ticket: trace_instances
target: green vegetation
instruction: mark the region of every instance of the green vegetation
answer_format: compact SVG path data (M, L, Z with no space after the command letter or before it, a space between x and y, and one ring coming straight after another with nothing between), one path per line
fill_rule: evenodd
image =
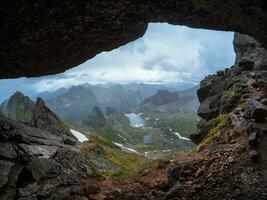
M235 87L230 87L229 89L224 91L223 94L223 96L225 96L229 97L235 95L238 91L239 90Z
M127 177L137 177L139 173L151 163L151 160L143 156L133 153L128 153L122 150L111 142L102 138L95 136L91 136L90 141L84 144L83 145L83 149L86 151L90 151L94 150L97 145L103 148L99 156L101 156L115 167L115 170L105 171L95 171L94 176L100 179L104 178L105 177L120 178Z
M207 136L193 151L194 152L198 152L204 149L213 141L214 137L218 131L220 129L225 126L226 126L227 122L228 122L228 118L227 114L222 114L213 120L214 126L209 132Z

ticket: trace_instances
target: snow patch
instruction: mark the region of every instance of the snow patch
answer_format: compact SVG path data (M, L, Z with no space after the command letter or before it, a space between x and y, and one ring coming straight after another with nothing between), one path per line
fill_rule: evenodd
M72 129L70 129L71 133L75 136L73 137L76 137L79 142L83 142L88 141L88 138L83 134L76 130Z
M126 147L119 143L114 142L114 144L120 147L121 149L122 150L126 152L140 154L140 153L133 149Z
M181 136L180 133L176 132L174 132L175 135L179 137L179 139L186 140L190 141L190 139L186 137Z

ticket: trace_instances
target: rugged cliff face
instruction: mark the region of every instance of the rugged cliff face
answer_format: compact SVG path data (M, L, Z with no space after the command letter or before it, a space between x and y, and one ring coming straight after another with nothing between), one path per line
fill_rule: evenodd
M101 52L110 50L132 41L143 35L149 22L167 22L171 24L184 25L191 27L233 31L250 34L267 47L267 32L266 19L267 15L265 2L261 1L238 0L234 1L228 0L159 0L135 1L131 0L81 1L72 0L62 1L34 1L2 0L0 7L0 17L1 21L0 26L0 39L1 43L0 50L0 61L1 65L0 74L0 78L28 76L38 76L58 73L70 68L78 65Z
M30 119L31 119L33 110L35 105L34 106L34 102L31 101L31 99L20 92L17 91L14 95L13 95L7 100L3 102L0 106L0 113L4 116L14 120L17 121L25 123L29 123Z

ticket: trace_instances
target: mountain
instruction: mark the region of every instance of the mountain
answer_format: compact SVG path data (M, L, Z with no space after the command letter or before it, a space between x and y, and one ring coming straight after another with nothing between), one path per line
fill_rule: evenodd
M137 83L139 84L132 83L130 84L111 84L97 85L85 84L77 86L74 86L68 89L63 88L53 92L48 92L40 94L41 97L45 99L48 107L54 112L61 117L70 121L77 122L81 122L87 118L87 117L92 111L95 106L97 106L103 111L101 112L106 112L107 108L111 107L115 109L120 112L125 112L137 108L144 99L157 93L158 89L168 89L160 85L156 85Z
M47 92L40 93L36 96L39 97L40 97L46 101L57 97L65 93L65 91L66 93L68 89L66 88L61 88L55 91L49 92Z
M86 118L97 104L97 99L94 93L88 88L81 86L73 86L65 92L54 98L52 98L46 101L48 107L54 112L61 117L68 120L75 122L80 122Z
M142 103L144 105L149 104L153 106L157 106L166 104L176 102L179 100L178 94L175 92L170 92L166 90L158 90L158 92L154 95L145 99Z
M21 93L21 92L18 91L7 100L2 103L0 107L0 113L4 116L13 120L25 123L27 123L30 121L35 104L31 100L30 98Z
M37 98L35 106L33 111L31 120L30 121L30 126L43 130L50 132L52 134L62 137L65 143L69 143L71 144L76 142L76 140L72 134L67 126L62 122L60 118L56 115L46 106L44 102L41 98Z
M173 87L168 87L168 85L154 84L136 83L127 83L129 84L125 84L122 86L128 90L131 90L137 92L142 100L143 100L148 97L155 95L158 91L159 90L164 90L173 91L175 90L171 88Z
M106 85L91 85L87 84L83 86L86 87L90 89L95 95L98 101L98 108L99 106L102 111L106 111L107 107L112 107L117 110L120 111L124 111L129 109L134 108L139 105L139 104L142 100L140 96L137 93L137 91L131 90L126 87L123 85L118 84Z
M99 107L94 107L93 111L92 112L84 122L83 120L83 125L93 127L94 129L98 129L103 128L106 124L106 119L104 115L100 109Z

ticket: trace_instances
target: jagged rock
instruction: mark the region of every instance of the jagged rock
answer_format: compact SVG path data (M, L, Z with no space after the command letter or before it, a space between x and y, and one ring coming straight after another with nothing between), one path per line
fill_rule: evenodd
M248 142L251 147L255 147L257 144L257 132L254 132L250 134L249 137Z
M37 98L35 107L33 112L32 117L30 124L32 126L40 129L45 130L51 133L62 137L66 143L71 144L75 144L76 140L69 130L55 114L46 106L44 102L41 98Z
M0 111L2 114L4 116L17 121L25 123L29 123L31 119L32 113L34 108L34 104L29 97L25 96L25 95L18 91L12 95L9 99L2 103L0 107Z
M110 164L104 162L97 153L86 154L80 149L64 144L63 138L49 132L31 127L3 117L0 117L0 190L0 197L2 198L13 199L16 195L16 199L70 199L74 195L82 195L84 191L82 179L91 175L96 166L100 167L104 166L108 168ZM13 190L15 186L17 190Z
M46 101L46 105L55 113L60 117L69 121L79 123L86 119L95 106L101 102L98 102L98 98L92 90L92 89L85 85L80 85L78 86L72 86L71 88L67 89L62 93L53 98L49 99Z
M240 98L242 94L243 93L236 93L228 95L223 95L221 99L220 100L220 113L229 113L234 108L235 108L236 105L240 99Z
M168 171L168 181L171 185L177 182L177 181L185 179L193 174L197 171L197 166L198 162L196 161L187 161L189 162L180 163L176 165Z
M267 99L265 98L266 99L262 99L261 102L263 105L267 106Z
M247 119L254 119L256 123L257 122L265 122L265 118L267 117L267 107L263 105L263 104L256 100L252 99L248 99L246 103L244 115Z
M241 32L245 32L260 40L266 47L266 10L264 4L260 1L234 1L227 5L223 0L214 1L209 0L201 1L154 1L150 0L146 1L136 1L132 2L124 1L106 1L100 2L95 0L91 1L78 2L73 0L49 3L45 2L11 2L6 0L1 7L1 17L5 23L1 23L1 27L2 33L0 34L1 44L0 50L2 67L0 73L2 77L6 77L37 76L63 72L65 70L78 65L93 57L101 52L111 50L136 39L142 36L147 28L148 22L166 22L172 24L186 25L192 27L231 31ZM23 47L23 53L21 53L21 47Z
M255 70L256 69L260 71L264 71L267 70L267 59L266 57L263 61L258 63L259 64L255 66Z
M107 116L117 113L117 112L114 108L110 107L107 107L106 112L106 116Z
M4 161L0 160L0 189L1 189L7 184L9 179L9 175L13 166L14 166L14 163L13 163L9 161L3 160Z
M213 124L212 123L205 120L206 119L202 119L198 122L197 129L198 127L198 131L194 134L190 135L190 139L196 144L199 144L208 134L210 130L213 126Z
M165 200L176 198L178 197L179 199L179 193L181 192L182 188L182 184L178 182L176 182L170 189L166 194L166 195L164 199Z
M215 76L209 76L200 82L200 87L197 92L197 95L200 103L201 103L209 97L211 97L215 95L217 95L223 92L224 90L225 85L225 81L223 77Z
M253 162L257 162L259 159L259 155L257 151L255 150L251 150L249 153L249 157Z
M220 104L220 100L219 96L216 95L216 96L209 97L204 100L200 105L198 109L198 115L203 118L207 120L209 120L218 116L219 115L220 107L219 109Z
M84 125L89 126L90 126L97 129L102 128L106 125L106 119L104 115L100 109L99 107L94 107L93 111L92 112L88 117L83 123Z
M247 59L244 59L240 60L238 64L239 66L240 67L245 70L251 70L253 68L254 64L255 63L251 60Z
M142 105L144 105L148 104L153 106L157 106L166 104L176 102L178 102L179 98L178 94L175 92L170 92L166 90L158 90L158 92L154 95L150 97L147 97L142 103Z

